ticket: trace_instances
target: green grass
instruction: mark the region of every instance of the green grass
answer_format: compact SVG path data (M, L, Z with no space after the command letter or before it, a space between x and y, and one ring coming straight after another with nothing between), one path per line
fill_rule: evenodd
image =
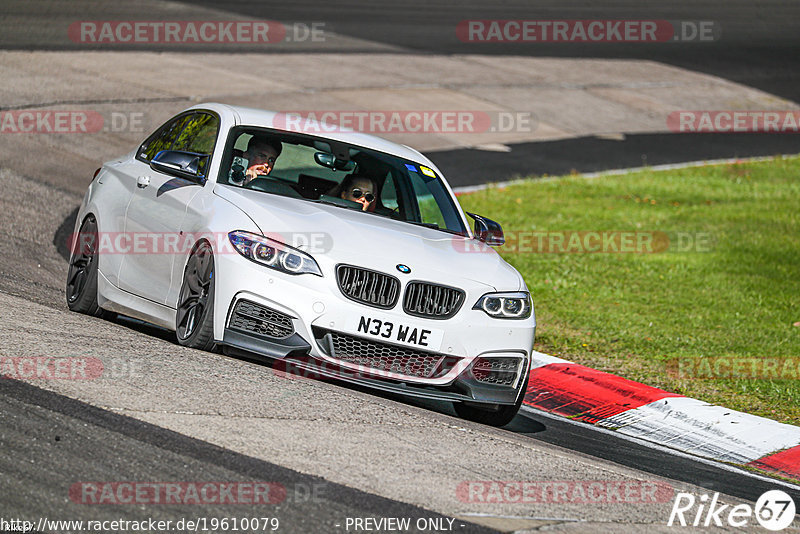
M763 162L699 167L667 171L647 171L589 179L572 176L550 181L533 180L501 188L493 188L459 197L463 208L500 221L508 235L520 232L597 231L665 232L671 239L668 250L654 253L583 253L499 252L523 274L534 298L537 316L536 349L660 388L792 424L800 424L800 375L795 379L769 380L748 378L704 379L668 372L669 362L676 359L722 357L729 361L758 358L795 358L800 361L800 356L800 294L800 158L792 157ZM678 232L710 236L710 247L683 251L675 249Z

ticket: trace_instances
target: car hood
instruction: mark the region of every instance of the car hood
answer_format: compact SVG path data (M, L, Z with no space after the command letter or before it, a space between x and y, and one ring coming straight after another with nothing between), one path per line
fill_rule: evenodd
M423 279L457 287L460 279L469 280L499 291L516 291L525 287L518 272L501 258L493 249L474 239L448 234L444 232L349 209L271 194L246 190L231 186L217 185L214 190L215 194L237 206L250 217L265 235L310 253L321 265L345 263L389 273L396 273L396 267L401 264L411 268L410 279Z

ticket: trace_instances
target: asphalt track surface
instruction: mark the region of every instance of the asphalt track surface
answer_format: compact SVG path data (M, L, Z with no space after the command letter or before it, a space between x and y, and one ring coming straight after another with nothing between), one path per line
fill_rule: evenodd
M196 353L177 346L166 332L127 320L103 321L66 313L62 293L66 266L64 245L87 177L64 170L64 189L33 182L22 164L3 170L0 221L4 237L0 245L1 355L43 356L88 353L112 363L123 357L149 367L140 376L88 385L0 381L0 473L0 516L61 519L224 517L252 515L246 506L84 506L69 501L68 488L77 481L269 480L287 487L287 500L267 512L281 518L281 532L345 532L341 523L348 517L443 517L435 509L456 517L457 532L488 531L470 521L470 513L516 516L517 520L497 518L490 524L504 531L527 529L573 532L676 532L666 526L669 504L643 510L623 505L576 510L574 506L478 507L443 497L454 492L453 485L434 486L446 480L591 480L601 477L665 481L678 491L722 493L730 502L753 501L765 490L778 487L768 479L653 448L552 417L522 414L505 429L491 429L456 420L447 405L406 401L338 384L291 384L270 378L265 364ZM358 40L360 44L320 49L330 55L385 47L435 54L478 53L490 55L531 54L553 57L647 58L719 76L800 102L796 24L799 5L785 2L698 2L617 2L613 8L584 4L505 2L502 9L477 2L396 4L381 2L320 3L188 2L257 18L326 22L331 30ZM454 149L430 154L448 175L462 177L454 185L478 184L490 164L497 180L520 174L586 171L692 160L799 152L795 136L740 135L688 136L626 135L623 141L585 138L529 144L508 154ZM702 50L675 43L674 48L610 45L599 47L468 45L453 39L452 25L469 18L596 18L717 20L727 38ZM5 49L65 49L11 30L3 35ZM76 17L53 8L38 16L44 21ZM480 451L492 461L481 463L468 455L470 442ZM443 475L432 468L450 461L455 467ZM89 2L97 19L102 19L103 4ZM308 488L323 487L318 499L308 499ZM783 487L799 502L800 490ZM240 417L225 410L241 408ZM270 388L257 389L262 379ZM199 414L208 403L210 414Z
M269 481L281 487L277 494L266 499L278 501L270 515L283 518L279 531L302 532L332 532L342 529L345 517L409 517L415 522L422 517L442 521L444 517L419 508L336 484L230 451L127 417L118 415L17 381L3 380L0 384L0 401L2 405L3 443L2 471L8 482L22 482L25 490L3 493L3 506L6 519L12 512L19 517L70 518L69 511L57 504L69 490L76 474L84 481L106 480L111 472L115 477L127 472L131 480L163 481L180 479L188 470L199 480ZM253 514L255 506L204 505L179 508L154 505L159 519L177 521L185 517L260 517L264 513ZM100 507L91 519L112 520L121 516L114 506ZM454 524L459 532L489 532L493 530L461 521ZM125 515L129 520L142 520L154 516L153 509L141 509Z

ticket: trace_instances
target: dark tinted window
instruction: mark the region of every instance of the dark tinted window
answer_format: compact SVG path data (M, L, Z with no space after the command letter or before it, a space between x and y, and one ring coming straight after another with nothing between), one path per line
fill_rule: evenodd
M219 121L216 116L204 113L199 113L190 116L189 120L185 123L182 130L175 140L172 149L203 154L211 154L214 146L219 126Z
M139 152L140 159L148 161L162 150L178 150L203 154L212 154L219 128L219 119L214 115L207 113L194 113L175 118L166 124L143 144ZM203 174L210 158L200 160L200 173Z
M191 116L189 115L184 115L173 120L165 125L154 135L149 138L141 147L139 153L140 158L149 161L160 151L170 149L173 143L183 129L184 126Z

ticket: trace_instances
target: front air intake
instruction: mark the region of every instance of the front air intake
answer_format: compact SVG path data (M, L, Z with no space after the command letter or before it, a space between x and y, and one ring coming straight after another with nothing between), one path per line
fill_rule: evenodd
M338 265L337 270L337 282L342 293L349 299L370 306L386 309L392 309L398 301L400 290L400 283L397 278L383 273L349 265Z
M425 282L415 281L409 283L406 287L403 302L403 309L409 315L434 319L447 319L452 317L458 312L465 300L465 294L462 290L446 286Z
M294 334L294 327L291 317L283 313L247 300L239 300L234 307L229 323L229 328L250 334L278 339L284 339Z

